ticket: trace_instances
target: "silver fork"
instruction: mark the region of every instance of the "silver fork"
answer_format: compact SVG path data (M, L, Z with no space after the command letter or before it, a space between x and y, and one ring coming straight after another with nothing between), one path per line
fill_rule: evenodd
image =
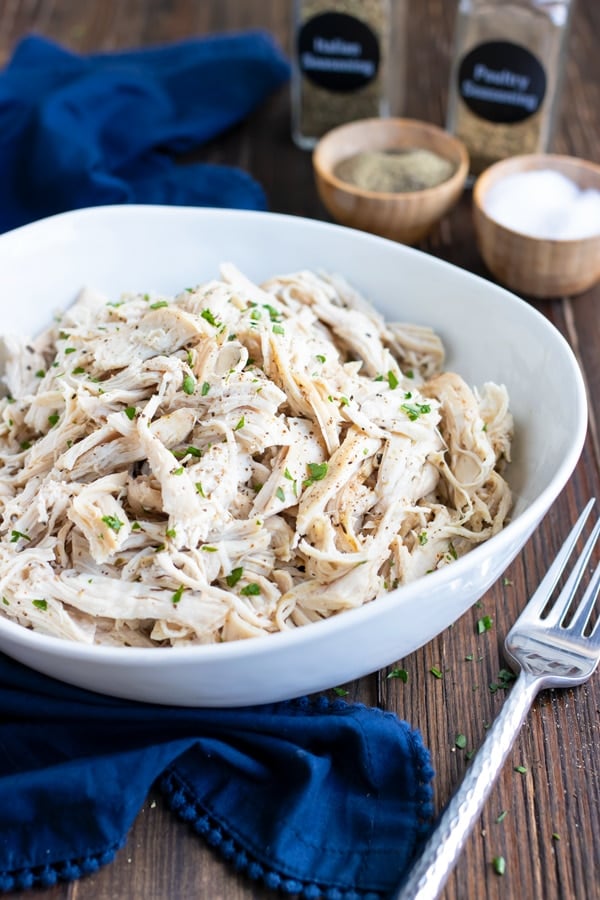
M600 564L596 568L583 596L565 628L565 618L570 611L575 592L585 570L600 532L600 519L596 523L561 592L547 615L542 615L582 531L594 503L593 498L583 511L549 570L505 639L505 654L520 672L501 711L469 769L460 787L445 810L423 852L392 900L435 900L443 888L498 776L523 722L538 692L544 688L577 686L588 680L600 662L600 618L588 636L584 634L600 590Z

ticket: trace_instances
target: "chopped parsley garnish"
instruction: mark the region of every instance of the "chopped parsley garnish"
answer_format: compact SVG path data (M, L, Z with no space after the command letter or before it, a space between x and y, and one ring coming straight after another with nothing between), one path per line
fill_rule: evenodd
M45 370L41 369L35 373L35 376L38 378L42 378L44 377L46 373Z
M2 599L2 603L7 606L10 605L10 601L5 597L3 595Z
M203 309L200 314L202 318L214 327L217 327L219 323L215 318L212 312L208 309Z
M269 304L263 304L263 308L267 309L269 313L270 318L272 322L279 322L281 319L281 314L274 307Z
M131 524L131 531L140 531L141 529L141 525L136 521Z
M422 531L418 536L418 540L420 545L423 546L428 543L428 536L426 531Z
M507 669L500 669L497 676L497 683L490 683L489 688L490 692L493 693L500 689L508 690L511 682L515 681L517 676L514 673Z
M167 529L165 533L167 538L174 539L176 538L176 530L174 529L169 529L171 528Z
M54 413L56 414L50 414L48 417L48 421L51 427L54 427L58 422L60 417L59 414Z
M235 567L226 578L227 585L232 588L236 585L241 578L243 574L243 567Z
M477 622L476 628L478 634L482 634L492 629L493 623L492 618L488 615L481 617Z
M134 407L128 406L124 411L125 415L130 419L128 420L133 420L138 410Z
M250 319L253 321L257 321L261 319L262 318L262 314L259 309L254 308L253 310L252 308L250 315Z
M432 666L429 671L434 677L438 679L442 679L443 675L439 668Z
M387 674L387 680L392 678L401 680L404 684L408 682L408 673L406 669L400 668L394 668Z
M211 545L202 545L201 550L202 548L202 551L211 553L218 552L218 548Z
M326 358L324 355L318 354L317 353L316 358L319 362L323 364L326 362Z
M246 417L242 416L236 425L233 430L237 431L241 429L245 426L245 418Z
M241 589L240 593L245 596L255 596L260 595L261 591L260 586L256 583L252 582L245 586Z
M73 368L72 373L74 375L83 374L86 370L82 367L80 366Z
M285 494L281 486L279 487L278 487L275 493L277 498L281 501L285 501Z
M203 487L201 482L196 482L195 485L196 491L201 497L205 498L206 496L204 492Z
M171 474L175 476L179 476L183 474L185 468L181 466L176 468L171 471Z
M172 605L177 605L181 600L185 587L182 585L180 585L171 598Z
M31 442L27 441L23 441L19 444L22 450L27 450L31 448Z
M406 378L413 379L414 377L414 372L411 368L404 373L404 374Z
M384 378L384 377L381 373L374 378L375 383L376 382L383 382Z
M497 874L501 876L505 874L506 868L506 864L505 860L503 856L499 856L493 858L492 863L494 870Z
M397 377L394 372L390 370L387 374L387 379L390 389L394 389L398 387L399 382Z
M200 449L193 446L188 446L186 452L188 454L194 457L200 458L202 456L202 452Z
M102 521L112 530L116 533L119 532L124 523L114 516L107 515L102 517Z
M326 477L328 469L328 464L325 462L321 463L308 463L307 468L310 476L304 480L303 485L305 487L309 486L315 482L322 480Z
M74 347L66 347L64 351L65 354L70 354L76 352L76 348Z
M411 421L415 421L423 414L428 413L432 410L429 404L420 404L418 403L412 404L405 403L400 406L401 410L405 412Z
M281 335L285 335L285 331L284 327L279 324L274 324L272 329L273 333Z
M182 384L182 388L185 393L189 395L193 394L195 390L196 384L195 378L191 374L186 374L183 380Z
M32 605L41 610L46 611L48 607L48 602L44 599L32 599Z
M12 530L11 535L10 542L14 543L18 541L19 539L23 539L29 541L32 539L26 534L16 530Z
M458 559L458 555L456 550L452 542L449 542L448 549L448 554L450 555L452 559L456 560Z
M210 389L210 384L206 381L202 383L201 390L201 395L205 397L208 393Z
M288 468L287 467L284 471L284 476L287 480L294 481L294 479Z
M149 308L153 310L163 308L168 306L168 301L164 300L160 300L155 302L151 304Z

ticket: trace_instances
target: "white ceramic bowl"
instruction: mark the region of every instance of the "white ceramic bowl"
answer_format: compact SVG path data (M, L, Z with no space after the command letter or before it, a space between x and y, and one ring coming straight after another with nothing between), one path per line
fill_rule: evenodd
M185 208L121 206L96 208L63 214L0 236L0 293L4 307L4 331L33 333L47 323L54 312L70 303L84 284L116 296L127 290L176 292L186 285L216 276L220 262L231 261L255 280L303 268L342 273L389 318L430 324L441 334L447 349L447 368L457 370L473 385L489 380L506 383L516 424L514 459L507 474L516 499L512 521L501 533L449 566L361 608L291 632L225 644L176 649L142 649L87 646L37 634L0 617L0 649L37 670L76 685L120 697L191 706L232 706L277 701L337 685L400 660L452 624L489 588L518 553L568 479L581 452L587 426L587 407L582 377L570 348L553 326L530 306L498 286L415 250L368 234L310 220L267 213Z

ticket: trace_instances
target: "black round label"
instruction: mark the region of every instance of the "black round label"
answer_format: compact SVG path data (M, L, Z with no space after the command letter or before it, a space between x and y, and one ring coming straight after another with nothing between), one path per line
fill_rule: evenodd
M366 85L374 79L379 68L380 52L377 36L365 23L347 14L330 12L314 16L303 25L298 34L297 49L299 66L304 75L314 83L329 90L339 92L353 91Z
M460 95L468 107L479 117L498 123L517 123L523 121L535 113L542 104L546 90L546 75L543 67L537 58L525 47L506 41L494 41L480 44L465 55L458 69L458 87Z

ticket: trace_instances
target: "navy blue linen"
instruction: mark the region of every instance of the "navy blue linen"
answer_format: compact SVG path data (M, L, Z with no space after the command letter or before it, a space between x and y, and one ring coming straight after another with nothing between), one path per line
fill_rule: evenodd
M0 232L67 209L111 203L145 203L265 209L265 195L256 181L240 169L198 163L177 165L173 157L192 150L244 119L289 77L289 63L267 32L250 31L241 33L211 36L145 49L80 56L40 36L30 35L21 41L0 77Z
M75 688L35 672L0 654L0 891L22 889L75 879L110 861L122 844L153 783L157 782L172 809L228 861L232 867L267 886L309 900L373 900L387 895L407 870L429 832L432 813L431 765L420 735L393 714L336 699L308 698L271 705L233 709L189 709L123 701Z

